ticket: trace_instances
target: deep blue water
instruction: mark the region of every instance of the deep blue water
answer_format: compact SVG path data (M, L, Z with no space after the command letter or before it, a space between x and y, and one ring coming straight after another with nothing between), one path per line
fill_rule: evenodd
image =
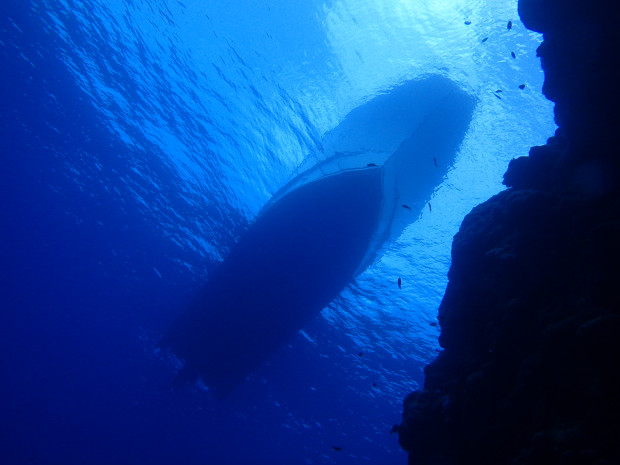
M0 462L20 464L129 464L137 463L240 464L407 463L390 426L400 421L402 398L423 383L423 367L437 352L435 317L446 283L451 241L464 215L475 205L502 189L501 179L509 161L553 134L552 105L541 96L542 74L534 51L541 39L519 23L515 1L343 1L237 2L8 0L0 8L0 56L3 82L0 91ZM270 198L291 179L324 160L324 137L352 110L400 84L431 72L457 82L478 100L473 120L452 166L430 199L432 212L424 208L397 238L384 244L375 261L320 314L227 397L217 402L201 385L173 388L176 361L156 346L159 339L189 303Z

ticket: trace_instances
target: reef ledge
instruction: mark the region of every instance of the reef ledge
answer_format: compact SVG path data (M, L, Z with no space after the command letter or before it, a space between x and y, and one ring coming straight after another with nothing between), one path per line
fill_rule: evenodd
M619 61L620 39L615 22L620 16L620 4L599 0L520 0L519 14L526 27L543 33L544 40L538 50L545 73L544 94L555 103L556 133L544 146L532 147L528 156L512 160L503 179L507 189L472 210L464 220L453 242L449 283L439 310L441 353L425 369L425 388L406 396L399 434L400 445L408 452L410 465L594 464L599 465L620 464L620 202L620 164L616 138L620 123Z

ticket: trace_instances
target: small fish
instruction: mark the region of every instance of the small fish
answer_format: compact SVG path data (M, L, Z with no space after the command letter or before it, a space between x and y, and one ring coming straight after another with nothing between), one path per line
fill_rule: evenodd
M510 30L511 30L513 24L512 21L508 21L507 25L507 29Z
M435 327L437 326L437 322L432 321L434 322L429 323L430 326Z
M401 206L406 209L411 210L413 209L409 206L405 204L402 204Z
M484 37L486 38L482 39L481 43L483 43L487 41L488 39L488 37Z
M400 277L399 277L397 281L397 284L400 290L402 287L402 281Z
M471 25L471 21L468 20L463 23L466 25Z
M500 93L504 91L502 89L498 89L494 92L496 93Z
M501 96L495 93L492 93L495 97L501 100L502 98Z
M512 58L515 59L516 59L516 55L514 51L512 51L511 54Z
M390 432L390 434L397 433L399 432L400 426L399 424L394 424Z
M429 212L429 213L432 212L432 207L430 202L428 202Z
M438 163L437 162L436 157L433 157L434 164L437 168L438 167Z
M523 90L526 86L525 84L522 84L518 86L519 88L519 89Z
M358 354L359 357L363 357L364 353L360 351Z
M379 166L375 163L369 163L368 162L367 167L376 167Z
M342 451L342 448L339 446L332 446L332 448L333 450L338 452Z

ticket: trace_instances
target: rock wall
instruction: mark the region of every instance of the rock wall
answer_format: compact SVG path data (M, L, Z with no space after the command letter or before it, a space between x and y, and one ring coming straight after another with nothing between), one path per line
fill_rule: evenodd
M545 74L544 94L555 103L557 133L543 146L531 148L529 156L512 160L503 180L509 188L471 211L454 238L449 283L439 311L441 353L425 370L425 388L405 398L402 424L398 427L400 444L409 454L410 465L514 464L620 464L620 151L615 140L620 129L620 74L620 35L615 24L620 17L620 2L569 0L520 0L520 16L526 27L545 34L538 51Z

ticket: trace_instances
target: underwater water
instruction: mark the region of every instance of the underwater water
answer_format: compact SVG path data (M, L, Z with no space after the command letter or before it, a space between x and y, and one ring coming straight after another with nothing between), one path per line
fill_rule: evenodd
M268 1L88 0L10 0L0 7L0 55L2 62L0 129L0 462L22 464L170 464L312 464L407 463L390 428L400 421L402 398L423 383L423 367L438 351L436 313L446 285L452 238L469 209L502 189L501 179L509 161L554 134L552 105L541 94L543 76L535 50L542 39L519 23L516 1ZM203 382L175 386L179 360L158 346L160 339L195 297L276 193L325 165L342 140L337 129L356 108L430 74L449 79L477 101L464 140L429 197L422 193L416 200L422 206L386 240L338 297L307 323L224 398L216 400ZM225 364L232 348L221 349L221 361ZM363 131L387 131L379 122ZM269 324L255 327L268 339Z

